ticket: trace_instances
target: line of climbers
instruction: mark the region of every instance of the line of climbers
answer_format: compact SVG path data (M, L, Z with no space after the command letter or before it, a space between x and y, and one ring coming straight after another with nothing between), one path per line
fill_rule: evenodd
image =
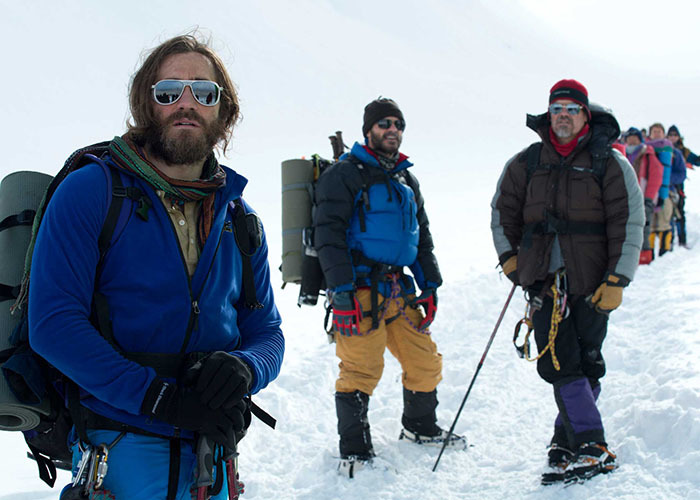
M674 240L681 247L688 248L685 211L686 190L684 184L688 170L700 164L700 157L687 148L677 126L672 124L667 134L663 125L657 122L650 126L648 135L645 129L631 127L612 145L626 156L635 169L644 198L646 219L643 248L640 257L640 264L649 264L655 257L656 240L658 243L658 257L672 250Z

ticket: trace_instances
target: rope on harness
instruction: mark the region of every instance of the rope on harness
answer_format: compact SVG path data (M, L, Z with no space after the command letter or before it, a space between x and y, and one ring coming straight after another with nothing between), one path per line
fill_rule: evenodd
M556 371L560 371L561 367L555 351L555 341L558 334L558 329L559 325L564 318L567 305L567 293L561 289L562 273L558 272L555 277L555 282L552 284L551 289L553 300L553 305L550 324L550 329L548 335L548 343L536 357L530 357L529 337L534 330L534 325L532 320L533 310L528 302L526 306L525 315L516 325L513 338L513 343L515 346L519 356L531 362L536 361L543 357L548 350L550 352L553 366ZM518 346L517 341L520 330L524 324L528 329L522 345Z
M431 333L428 327L421 329L411 320L405 312L405 305L407 302L404 297L404 308L399 300L402 296L401 290L401 286L398 281L400 277L397 273L392 275L391 290L390 296L386 301L382 316L383 317L386 311L392 303L395 303L400 314L415 331L428 335Z

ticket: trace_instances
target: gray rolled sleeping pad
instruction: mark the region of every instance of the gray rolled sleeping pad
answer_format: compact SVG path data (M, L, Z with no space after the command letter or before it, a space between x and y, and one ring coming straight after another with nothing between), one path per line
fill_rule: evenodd
M52 179L50 175L28 171L21 171L7 175L0 184L0 283L4 292L0 304L0 354L12 347L10 339L19 322L22 310L11 314L11 308L15 302L12 296L17 291L23 275L26 255L32 232L33 214L37 209ZM0 399L0 430L19 431L32 429L39 424L40 415L49 415L49 404L48 400L30 404L19 402L11 390L4 375L7 360L0 357Z
M312 195L314 176L314 166L310 160L302 159L291 159L282 162L282 263L281 267L283 283L301 283L302 276L303 246L304 232L311 229Z

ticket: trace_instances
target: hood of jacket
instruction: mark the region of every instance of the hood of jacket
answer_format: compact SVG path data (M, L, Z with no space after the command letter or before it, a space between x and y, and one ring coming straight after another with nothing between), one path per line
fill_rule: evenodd
M589 107L591 114L591 118L589 122L590 129L589 133L579 139L579 143L575 150L585 147L593 153L600 151L602 152L611 147L613 143L620 135L620 126L613 114L612 110L596 103L590 103ZM526 126L536 132L546 146L553 148L549 136L549 129L550 125L549 112L538 115L528 114L526 120Z

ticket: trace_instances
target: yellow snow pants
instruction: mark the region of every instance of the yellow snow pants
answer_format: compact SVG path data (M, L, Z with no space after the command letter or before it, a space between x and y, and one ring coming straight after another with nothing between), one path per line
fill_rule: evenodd
M421 333L416 328L423 319L422 311L406 305L403 298L399 297L389 304L377 328L371 331L372 321L371 317L365 317L360 324L359 335L344 336L335 331L336 355L342 360L339 364L340 371L336 384L336 392L352 392L358 390L371 396L380 379L384 366L384 352L386 347L402 366L402 383L405 388L412 391L429 392L434 390L442 378L442 355L437 352L437 347L428 333ZM371 311L371 290L362 288L355 293L364 311ZM379 305L384 301L384 297L379 295Z

